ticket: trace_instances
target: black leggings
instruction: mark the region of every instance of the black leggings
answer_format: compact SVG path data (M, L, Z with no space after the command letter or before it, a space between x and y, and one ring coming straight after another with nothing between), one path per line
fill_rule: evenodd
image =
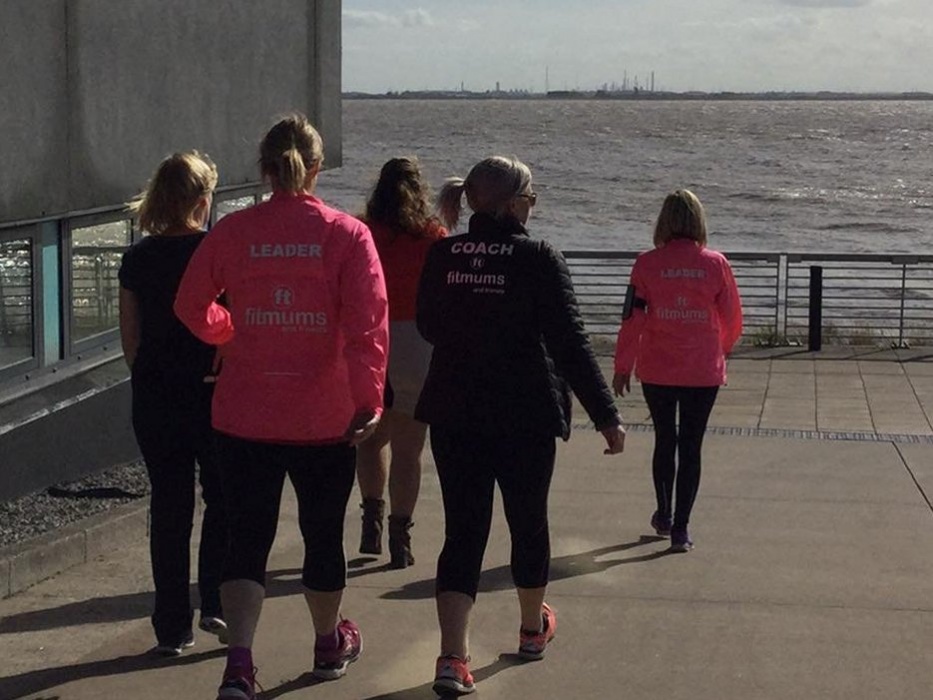
M494 487L498 481L511 537L511 570L514 583L518 588L540 588L548 583L550 551L547 509L548 494L555 461L556 448L554 436L486 436L441 426L431 426L430 440L442 491L445 514L445 542L438 561L436 585L437 592L461 592L475 600L493 513Z
M316 446L290 445L251 441L217 433L218 456L224 483L224 494L227 505L230 539L230 552L224 568L223 581L250 580L264 586L267 562L276 535L282 491L287 473L297 496L299 523L305 547L302 584L311 591L330 592L343 590L346 580L346 564L343 547L344 519L355 476L355 449L346 443Z
M659 514L663 517L671 517L676 473L676 509L673 520L673 527L678 530L686 529L699 486L701 473L701 448L709 417L715 402L719 387L692 387L670 386L642 383L642 389L654 423L655 441L653 460L653 476ZM678 432L677 421L678 404L680 424Z
M195 508L195 478L200 482L204 508L198 558L198 584L202 616L222 617L219 588L227 546L227 537L221 481L215 459L210 421L211 387L174 391L172 386L158 386L133 378L132 420L137 441L146 464L151 486L150 513L150 553L155 589L155 603L152 621L159 643L174 644L191 633L192 610L189 598L190 574L190 547Z

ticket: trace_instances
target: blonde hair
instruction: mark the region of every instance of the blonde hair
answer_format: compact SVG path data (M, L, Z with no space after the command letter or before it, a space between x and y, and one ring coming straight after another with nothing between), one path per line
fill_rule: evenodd
M529 167L513 156L492 156L474 165L465 179L456 177L448 178L443 185L438 198L438 207L441 219L450 229L454 228L459 221L462 209L462 195L466 193L467 203L474 212L489 214L498 219L506 215L510 201L530 186L532 177Z
M218 181L217 167L207 156L196 151L174 153L162 161L144 191L135 199L127 204L130 211L137 214L139 229L157 235L162 234L172 229L199 228L202 223L193 217L201 198L212 193Z
M666 197L656 223L653 237L653 241L656 247L660 247L675 239L685 239L692 240L702 247L707 245L707 225L704 209L700 201L694 193L686 189L679 189Z
M379 178L366 204L364 219L369 223L380 223L396 231L418 238L426 236L429 224L437 220L431 215L430 188L422 176L418 159L414 156L403 156L390 159L382 167Z
M274 188L295 194L305 189L309 176L315 168L323 163L323 142L319 133L301 113L294 113L282 119L271 128L262 141L260 147L260 166L262 175L270 180Z

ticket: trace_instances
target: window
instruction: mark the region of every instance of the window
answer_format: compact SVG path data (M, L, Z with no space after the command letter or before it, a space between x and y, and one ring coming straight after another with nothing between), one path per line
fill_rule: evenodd
M214 224L228 214L253 206L256 202L255 195L250 195L215 202Z
M119 288L118 273L123 252L131 240L131 220L122 220L91 225L71 227L71 261L70 272L71 294L71 344L105 332L117 329L119 320Z
M8 240L0 240L0 370L7 368L33 358L35 354L34 341L35 334L34 305L34 278L32 240L26 238L15 238Z

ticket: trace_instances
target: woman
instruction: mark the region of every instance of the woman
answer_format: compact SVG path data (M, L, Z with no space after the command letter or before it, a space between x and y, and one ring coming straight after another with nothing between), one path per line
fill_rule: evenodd
M726 382L726 358L743 331L741 302L730 264L722 254L707 248L707 225L701 201L690 190L677 190L666 198L654 229L654 249L639 256L633 267L615 355L614 390L619 396L629 392L633 367L640 381L654 426L655 442L652 467L657 506L650 523L659 536L671 536L671 550L687 553L694 545L687 529L700 481L702 440L720 386ZM676 510L673 503L676 482Z
M391 568L404 568L415 563L411 548L410 530L421 481L421 457L426 435L426 425L412 417L430 363L431 347L419 335L415 326L415 306L418 283L428 248L448 233L430 213L429 188L422 176L417 159L413 156L394 158L385 163L367 204L363 220L371 229L385 276L389 303L391 349L389 356L388 379L391 386L391 400L373 437L359 446L357 456L357 474L363 498L360 553L381 554L385 487L388 479L391 509L388 520L390 563ZM386 449L391 449L391 463L387 466Z
M442 639L433 688L440 694L465 694L475 690L469 667L468 621L475 600L491 519L495 483L499 484L512 541L511 566L521 610L519 654L526 659L541 659L556 630L556 613L544 602L550 557L547 499L555 458L555 437L569 438L571 419L568 383L607 442L607 455L623 451L625 433L611 395L602 377L583 328L568 270L561 255L545 242L529 238L525 225L537 200L528 166L514 158L495 156L474 165L466 179L450 178L440 193L441 219L452 229L459 219L464 194L473 213L467 234L439 241L429 252L419 287L417 317L419 331L434 347L429 373L415 415L431 426L431 445L441 485L445 514L445 543L437 565L436 602Z
M381 413L387 343L387 306L383 276L369 230L356 219L328 207L313 195L324 154L320 136L302 115L294 115L278 122L266 135L260 148L260 167L274 192L268 201L222 218L196 253L182 281L175 306L176 313L203 341L221 346L223 363L215 391L213 415L230 524L231 547L221 591L229 629L230 646L218 700L251 700L255 698L252 644L263 600L267 559L275 536L284 478L288 475L296 493L305 552L302 581L316 634L313 674L320 679L338 679L362 651L359 627L339 614L347 574L342 542L344 517L355 474L355 446L374 431ZM229 310L214 301L225 292Z
M213 348L197 339L176 318L172 309L179 282L192 255L203 241L218 170L208 157L193 151L174 154L161 162L145 192L128 206L137 216L139 228L149 234L125 252L120 269L120 330L125 359L131 371L133 427L151 482L150 550L155 589L155 604L152 621L157 641L156 654L175 657L194 644L190 598L190 544L195 506L195 467L205 503L198 560L198 585L201 603L199 627L225 640L226 628L223 618L219 587L227 540L223 501L212 446L210 411L212 385L204 380L211 372Z

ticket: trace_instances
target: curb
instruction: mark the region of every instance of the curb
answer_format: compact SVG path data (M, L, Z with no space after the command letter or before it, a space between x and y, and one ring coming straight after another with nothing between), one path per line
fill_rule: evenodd
M65 571L70 568L93 560L104 554L148 536L149 528L149 496L132 503L121 505L25 542L0 550L0 599L11 597L42 581Z

